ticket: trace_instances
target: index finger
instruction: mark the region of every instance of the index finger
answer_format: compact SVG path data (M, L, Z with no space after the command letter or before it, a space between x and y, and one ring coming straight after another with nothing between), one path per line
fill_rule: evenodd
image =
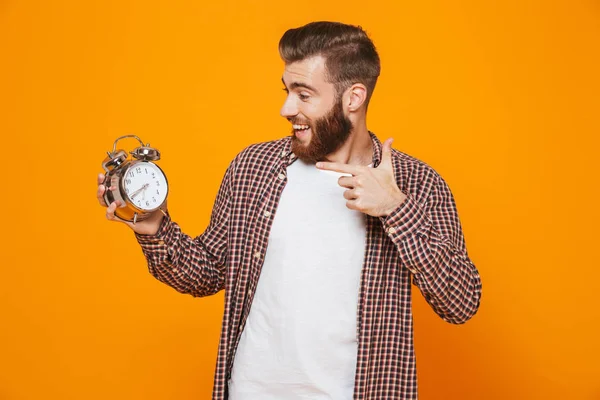
M316 167L320 169L333 171L341 173L348 173L354 176L360 173L360 167L358 166L332 162L317 162Z
M105 175L101 173L99 174L98 175L98 180L97 178L98 185L99 185L103 184L105 177Z

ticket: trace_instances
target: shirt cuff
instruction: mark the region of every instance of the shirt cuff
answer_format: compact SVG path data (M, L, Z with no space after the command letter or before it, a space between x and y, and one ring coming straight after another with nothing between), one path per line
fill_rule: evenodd
M396 243L405 239L416 232L422 225L426 218L426 213L422 206L410 195L408 195L404 202L387 216L380 218L385 231L393 242Z
M176 232L175 225L172 221L169 214L166 213L156 234L154 235L148 235L135 233L136 238L142 249L145 254L152 253L159 253L164 254L171 253L166 250L170 249L176 240Z

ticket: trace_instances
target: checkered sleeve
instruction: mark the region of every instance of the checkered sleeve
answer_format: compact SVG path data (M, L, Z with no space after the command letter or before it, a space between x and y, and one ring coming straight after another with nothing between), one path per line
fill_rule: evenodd
M228 222L230 210L230 184L234 162L229 167L221 184L213 209L209 225L203 234L195 238L189 236L182 232L179 225L171 220L169 213L165 216L156 235L141 235L136 233L136 237L147 260L150 273L160 281L172 287L179 292L197 297L212 295L224 288L226 259Z
M413 273L413 280L435 312L445 321L456 324L464 323L474 315L479 308L481 293L481 280L476 268L468 256L463 235L454 200L449 187L438 174L429 176L427 195L421 203L410 193L403 204L382 220L385 231L397 247L402 263Z

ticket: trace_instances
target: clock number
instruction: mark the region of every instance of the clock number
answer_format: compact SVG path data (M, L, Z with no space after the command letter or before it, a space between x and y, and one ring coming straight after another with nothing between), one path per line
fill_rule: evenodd
M134 176L134 175L133 171L130 171L127 175L131 177L132 179Z
M145 173L148 174L147 168L145 168Z
M152 199L155 204L156 202L157 201L155 197L152 198Z
M160 182L158 181L156 181L156 185L157 187L160 186Z
M160 195L160 193L158 189L156 192L157 195Z
M150 205L149 201L146 201L146 206L149 206Z
M137 173L141 173L141 168L139 167L137 167L136 170Z
M126 183L127 185L131 184L131 179L126 179Z

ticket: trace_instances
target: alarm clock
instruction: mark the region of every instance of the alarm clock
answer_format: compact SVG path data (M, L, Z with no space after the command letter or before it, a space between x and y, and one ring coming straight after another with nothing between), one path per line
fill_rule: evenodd
M160 152L149 144L145 144L140 138L134 135L126 135L115 139L112 152L107 152L107 156L101 164L106 172L104 184L107 189L104 194L104 201L109 205L113 202L119 200L121 205L115 210L115 214L118 218L135 223L144 220L153 212L160 209L164 213L162 209L168 194L168 183L165 174L155 162L160 159ZM128 153L121 149L117 150L117 141L126 138L133 138L138 140L141 145ZM112 186L113 190L109 190Z

